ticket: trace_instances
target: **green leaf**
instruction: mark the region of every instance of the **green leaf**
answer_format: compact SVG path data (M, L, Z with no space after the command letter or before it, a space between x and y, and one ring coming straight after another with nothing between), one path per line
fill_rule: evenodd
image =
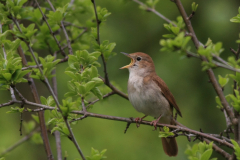
M77 95L77 93L75 92L68 92L64 94L64 97L72 97Z
M212 152L212 149L210 149L206 150L203 154L202 153L201 160L209 160L211 156Z
M92 89L94 88L95 84L95 82L94 81L90 81L85 84L85 88L86 92L88 92Z
M103 80L97 77L96 77L91 80L95 82L95 87L101 86L104 82L103 81Z
M231 140L231 141L234 146L234 148L235 152L234 152L238 160L240 159L240 148L237 142L232 139Z
M236 23L240 23L240 6L238 10L239 14L238 15L230 19L230 21Z
M176 35L178 35L180 30L180 28L178 27L171 27L171 31Z
M40 98L41 102L43 105L47 105L47 99L45 97L41 96Z
M164 126L163 129L164 130L159 132L159 137L161 137L162 138L163 137L167 137L172 136L175 134L171 132L169 132L170 130L168 127Z
M215 98L216 103L218 104L217 108L222 109L223 109L223 107L220 99L217 95Z
M219 81L219 85L220 83L221 87L223 87L228 83L229 79L230 78L226 78L227 76L223 78L221 75L218 75Z
M99 89L96 87L92 89L91 92L101 100L103 99L103 96Z
M192 4L192 12L196 12L198 5L198 3L197 5L194 1Z
M12 77L12 74L8 73L3 73L3 77L8 81L10 81Z
M90 53L90 56L92 56L96 58L98 58L101 54L102 53L97 51L95 52Z
M95 148L91 148L91 156L87 156L87 158L86 156L87 160L102 160L108 157L104 156L104 154L105 154L107 150L105 149L100 152L99 151L94 149Z
M67 75L75 80L77 79L76 75L74 73L70 71L66 71L63 73L67 74Z

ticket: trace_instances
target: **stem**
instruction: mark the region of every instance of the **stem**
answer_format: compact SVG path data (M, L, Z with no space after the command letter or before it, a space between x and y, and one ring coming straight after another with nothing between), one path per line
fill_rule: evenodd
M207 72L208 75L210 80L211 81L214 88L220 99L223 106L231 120L232 124L236 125L238 122L239 121L235 118L234 113L232 109L228 103L222 91L222 89L218 83L215 76L213 71L211 70L213 69L208 69ZM198 40L193 28L191 24L191 21L189 20L185 10L180 0L175 0L175 2L181 14L189 32L190 32L192 36L192 40L196 48L197 49L198 49L201 43ZM202 58L202 61L206 61L208 60L204 57L200 57Z
M44 147L47 154L47 156L49 160L53 160L54 159L52 153L50 143L48 138L47 129L45 124L44 111L39 111L38 113L40 124L41 131ZM33 97L36 103L41 103L40 100L36 86L33 79L30 76L30 74L27 74L28 83L30 87ZM17 48L18 53L22 59L22 62L23 66L28 66L27 61L22 49L21 45ZM9 26L9 30L10 28L12 31L13 27L11 23ZM17 37L13 36L14 39L17 39L15 38Z
M69 38L63 23L61 20L60 24L60 28L61 27L64 33L64 35L67 41L67 43L69 54L71 54L72 56L73 53L71 45L71 42ZM56 11L50 0L47 0L47 1L54 12Z
M116 93L113 91L103 96L103 98L106 98ZM97 99L97 100L91 102L85 107L87 108L91 105L92 105L99 101L101 99Z
M151 8L146 5L140 1L138 0L133 0L133 1L146 8L146 11L149 11L154 13L159 17L166 21L166 22L171 23L175 26L176 26L173 22L164 16L153 8Z
M11 146L7 149L1 153L0 152L0 157L4 156L5 154L13 150L18 147L18 146L22 144L31 138L33 134L40 131L40 128L36 128L38 129L35 129L32 131L27 135L21 139L13 145Z
M95 15L96 19L97 29L97 38L96 40L99 46L100 46L100 33L99 29L101 21L98 19L97 11L96 6L95 0L92 0L92 1L94 8ZM103 62L105 77L105 84L109 86L110 83L107 71L106 63L103 53L101 53L101 57Z
M184 126L179 123L177 123L177 126L173 125L166 124L162 124L158 123L157 125L158 127L162 127L166 126L172 129L173 129L184 132L188 132L207 139L217 142L230 148L233 149L234 146L230 143L223 139L218 138L210 134L205 133L190 129ZM131 118L118 117L114 116L104 115L88 112L80 111L73 111L70 113L84 115L88 117L92 117L104 119L119 121L130 123L137 123ZM32 105L32 106L41 107L48 110L53 110L56 108L40 104L35 103L25 100L25 104ZM151 122L149 121L143 121L139 122L136 122L140 124L152 126ZM23 102L21 101L14 101L12 102L21 104ZM28 110L24 110L24 112L29 112ZM59 112L59 109L58 110Z
M68 129L72 140L79 153L83 160L85 160L85 158L75 138L71 128L70 129L70 124L68 122L66 117L64 115L63 117L62 111L60 107L60 104L51 87L48 80L45 76L42 69L41 68L37 59L29 43L25 41L24 41L28 47L30 52L32 55L35 62L36 63L41 74L44 78L44 81L51 94L52 95L55 102L59 111L62 115L66 125ZM14 17L13 20L17 27L20 32L22 33L22 31L18 23Z
M55 132L54 130L54 134L56 142L57 154L57 158L58 160L62 160L62 154L61 143L60 132L56 130ZM57 81L56 76L52 77L53 90L55 95L56 95L56 97L58 96L57 91ZM54 76L56 72L56 69L55 68L52 72L52 76L53 74ZM56 56L56 51L54 54L55 58Z
M54 38L61 52L64 57L66 56L66 54L60 44L53 32L50 26L44 13L43 13L39 4L37 1L38 0L35 0L35 2L37 5L43 17L43 18L47 25L49 29L51 34Z

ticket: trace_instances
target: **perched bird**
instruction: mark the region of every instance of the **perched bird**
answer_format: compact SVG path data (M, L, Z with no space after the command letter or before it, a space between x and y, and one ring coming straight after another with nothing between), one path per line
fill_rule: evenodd
M134 108L139 112L140 112L146 115L141 118L135 118L135 122L141 122L143 118L147 116L151 116L158 119L151 122L155 127L155 130L158 122L165 124L171 124L175 125L173 118L173 106L178 114L182 117L180 110L172 94L168 88L166 84L156 73L154 64L152 58L148 55L144 53L138 52L130 54L125 53L121 52L123 54L130 58L131 58L131 63L119 69L123 69L125 68L129 69L128 92L129 99ZM170 138L162 138L162 142L163 148L165 152L168 156L176 156L178 152L178 148L176 140L173 136Z

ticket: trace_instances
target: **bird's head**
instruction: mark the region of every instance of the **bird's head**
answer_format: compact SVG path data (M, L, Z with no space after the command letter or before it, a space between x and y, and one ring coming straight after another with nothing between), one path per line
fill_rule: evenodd
M119 69L123 69L128 68L130 73L134 72L136 74L144 76L153 72L155 72L155 69L154 64L152 58L148 55L144 53L140 52L133 53L129 54L122 52L121 53L130 58L131 58L131 62L130 64L125 66Z

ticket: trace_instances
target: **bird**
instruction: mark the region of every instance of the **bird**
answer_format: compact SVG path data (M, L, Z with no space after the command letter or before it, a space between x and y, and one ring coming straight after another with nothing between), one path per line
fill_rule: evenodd
M123 69L127 68L129 70L128 89L128 94L129 100L135 109L139 112L143 113L145 116L141 118L135 118L135 121L140 123L146 116L151 116L157 119L150 123L156 128L157 123L169 124L176 125L173 119L173 108L175 109L178 115L182 116L181 112L172 93L170 91L166 84L156 73L154 63L151 57L147 54L140 52L133 53L129 54L124 52L120 52L131 59L131 63L119 69ZM178 152L178 148L177 143L175 137L162 137L162 143L165 154L169 156L177 156Z

